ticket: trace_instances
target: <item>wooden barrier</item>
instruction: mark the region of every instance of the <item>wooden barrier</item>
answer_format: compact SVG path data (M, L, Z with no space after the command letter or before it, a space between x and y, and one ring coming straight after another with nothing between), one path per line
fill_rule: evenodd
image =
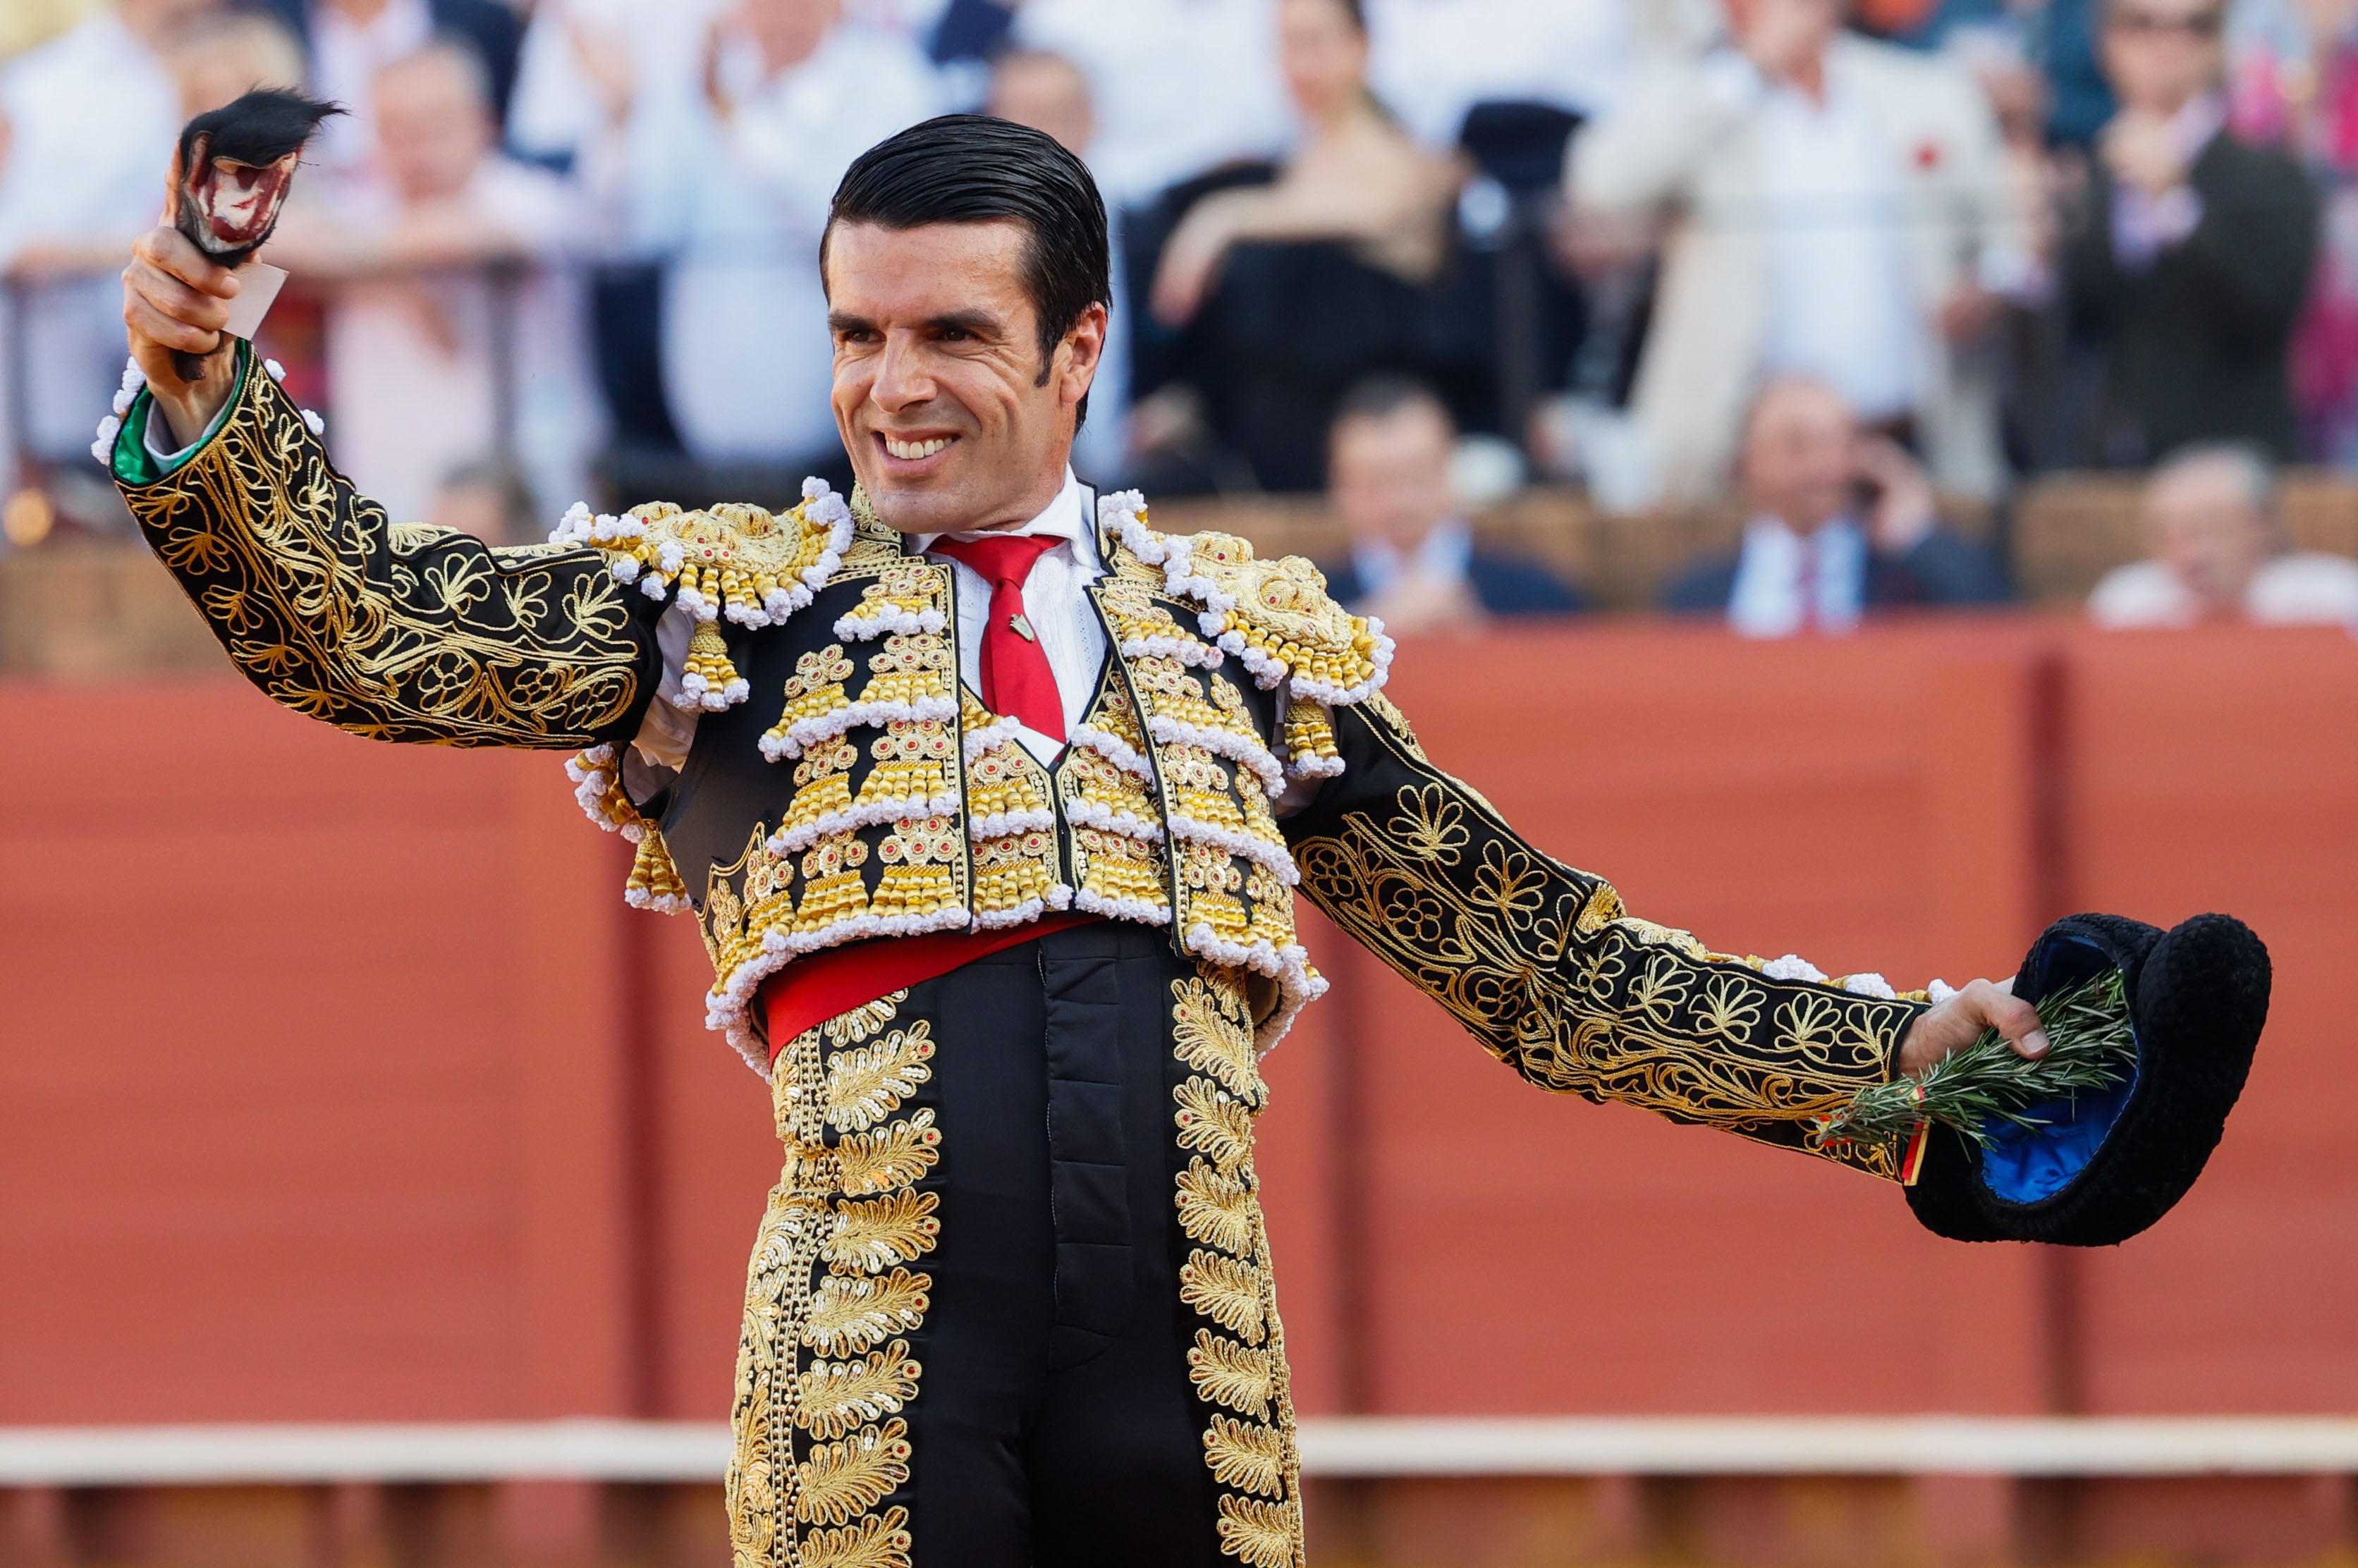
M2099 1255L1948 1246L1915 1228L1895 1189L1797 1156L1530 1090L1379 967L1313 923L1313 954L1339 983L1272 1057L1262 1160L1303 1408L1312 1415L2332 1413L2358 1405L2358 1152L2340 1125L2358 1082L2334 995L2358 925L2358 737L2336 719L2358 696L2358 646L2337 633L2099 636L2065 622L1994 617L1763 646L1699 629L1595 625L1405 645L1392 688L1437 762L1469 777L1542 848L1615 879L1634 910L1732 946L1920 980L2004 972L2044 918L2079 905L2170 921L2213 904L2253 918L2277 954L2278 1007L2245 1103L2201 1188L2150 1236ZM619 847L579 819L555 758L376 747L297 719L219 676L119 685L0 682L0 721L16 740L0 782L0 994L8 998L0 1079L0 1423L712 1418L727 1409L744 1259L777 1159L762 1087L699 1022L706 963L689 924L624 911ZM1737 1519L1753 1493L1666 1480L1632 1502L1436 1480L1323 1493L1336 1561L1440 1562L1441 1520L1516 1509L1531 1529L1589 1508ZM2266 1487L2224 1501L2128 1479L1963 1492L1939 1506L2001 1542L2039 1529L2125 1552L2211 1538L2154 1519L2283 1517ZM43 1503L61 1541L107 1538L101 1507ZM1870 1522L1899 1506L1865 1481L1824 1507ZM1455 1562L1541 1562L1503 1538ZM437 1501L459 1534L475 1502Z
M0 673L96 679L215 667L218 648L165 572L141 549L80 546L0 554ZM1619 515L1598 512L1576 490L1536 486L1515 493L1474 517L1475 535L1486 546L1535 561L1579 587L1600 610L1638 611L1653 606L1674 577L1698 561L1737 547L1743 514L1733 505L1688 512ZM1952 503L1942 510L1948 524L1971 537L2006 546L2023 597L2047 605L2078 604L2106 571L2140 557L2147 548L2136 511L2141 479L2126 474L2063 474L2035 480L2022 489L2004 538L1989 509ZM1316 495L1169 500L1152 507L1155 524L1173 531L1216 529L1241 535L1267 554L1298 554L1330 564L1348 555L1347 531ZM2358 557L2358 481L2323 470L2294 470L2282 482L2282 505L2288 534L2297 546Z

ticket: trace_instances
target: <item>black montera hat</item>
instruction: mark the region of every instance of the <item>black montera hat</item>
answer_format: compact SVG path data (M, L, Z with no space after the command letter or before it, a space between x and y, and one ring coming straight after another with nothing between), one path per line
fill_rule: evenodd
M2030 1001L2097 977L2107 965L2121 971L2136 1046L2136 1073L2128 1084L2028 1108L2046 1124L2032 1129L2001 1125L1984 1147L1947 1127L1934 1124L1909 1205L1925 1227L1952 1239L2033 1241L2076 1246L2115 1245L2152 1226L2187 1193L2207 1162L2244 1086L2267 1011L2272 970L2265 946L2248 927L2225 914L2199 914L2169 932L2119 916L2081 914L2058 922L2037 939L2016 977L2015 992Z

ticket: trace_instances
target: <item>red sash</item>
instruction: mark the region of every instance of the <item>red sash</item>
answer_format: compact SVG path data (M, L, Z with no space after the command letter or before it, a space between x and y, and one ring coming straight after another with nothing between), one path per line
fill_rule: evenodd
M1051 913L1030 924L984 932L939 932L903 937L874 938L820 951L796 959L764 983L758 1000L766 1021L772 1059L798 1035L848 1011L951 971L998 951L1101 917L1076 912Z

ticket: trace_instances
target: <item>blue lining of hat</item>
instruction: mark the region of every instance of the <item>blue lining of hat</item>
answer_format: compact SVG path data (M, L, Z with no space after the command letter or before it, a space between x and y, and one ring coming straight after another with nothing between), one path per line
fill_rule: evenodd
M2001 1119L1985 1125L1985 1142L1981 1150L1980 1180L1996 1197L2013 1204L2033 1204L2060 1193L2082 1173L2106 1140L2135 1092L2136 1074L2127 1083L2039 1103L2023 1112L2044 1124L2028 1128ZM2038 955L2039 991L2043 995L2094 975L2114 961L2101 947L2084 938L2069 936L2049 945Z

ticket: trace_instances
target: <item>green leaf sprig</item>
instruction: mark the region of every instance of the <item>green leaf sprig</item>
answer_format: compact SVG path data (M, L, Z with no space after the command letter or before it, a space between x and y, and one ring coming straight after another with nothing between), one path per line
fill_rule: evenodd
M1995 1029L1914 1077L1902 1077L1859 1091L1845 1108L1820 1122L1820 1142L1883 1145L1899 1153L1922 1122L1939 1121L1985 1147L1996 1122L2033 1129L2047 1124L2047 1119L2028 1115L2027 1107L2118 1085L2133 1076L2137 1056L2120 971L2108 967L2100 977L2047 996L2038 1005L2051 1049L2038 1060L2023 1058Z

